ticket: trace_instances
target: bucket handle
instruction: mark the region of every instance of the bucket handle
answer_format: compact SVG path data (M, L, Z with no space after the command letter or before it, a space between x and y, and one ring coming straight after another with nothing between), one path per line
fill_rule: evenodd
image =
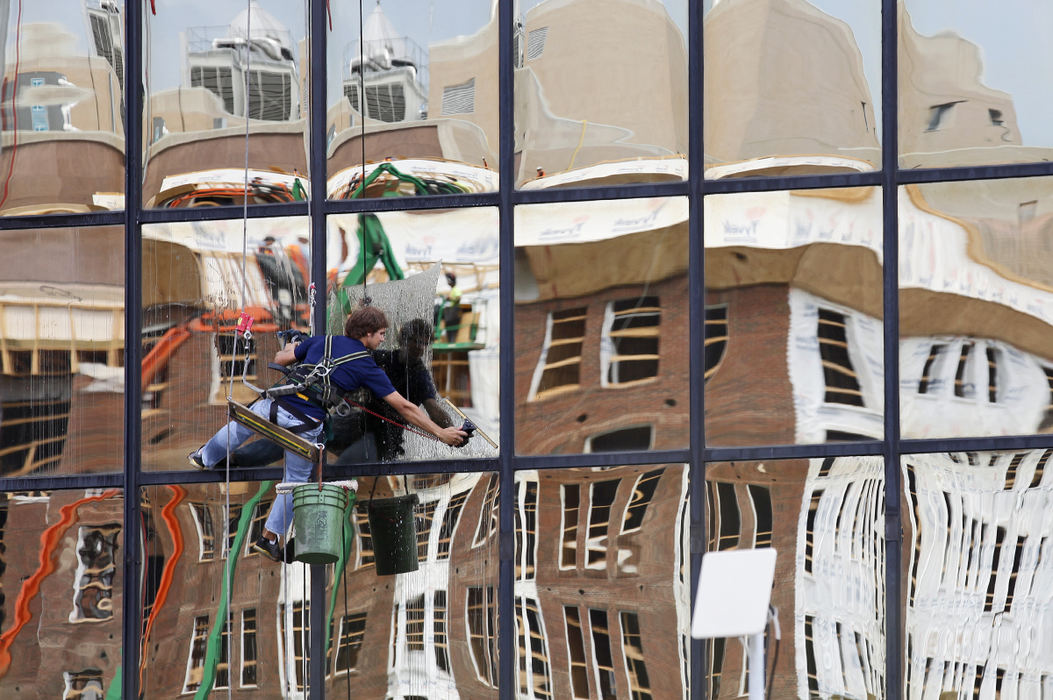
M323 468L325 461L325 445L322 443L316 443L315 446L317 448L318 456L317 469L316 467L318 491L321 492L323 487Z
M372 500L375 492L378 477L374 476L368 500ZM405 473L402 476L405 495L409 496L408 483Z

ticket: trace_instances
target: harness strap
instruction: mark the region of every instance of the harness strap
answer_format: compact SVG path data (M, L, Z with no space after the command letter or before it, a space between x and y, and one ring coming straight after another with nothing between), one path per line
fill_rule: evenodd
M338 367L349 362L369 357L369 353L365 350L343 356L334 360L332 356L333 335L325 335L323 356L319 362L310 367L310 371L300 381L304 387L313 388L320 394L319 398L323 408L328 409L332 399L333 386L330 380L330 374ZM321 388L316 387L320 384Z
M287 426L286 429L295 434L306 432L318 426L320 422L316 419L308 416L293 405L282 401L281 397L275 396L273 399L269 409L269 421L277 425L277 414L279 407L287 411L300 421L300 425L296 426Z

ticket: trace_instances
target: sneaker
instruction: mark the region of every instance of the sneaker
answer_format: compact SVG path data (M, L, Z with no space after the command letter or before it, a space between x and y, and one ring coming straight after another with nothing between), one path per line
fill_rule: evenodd
M264 554L272 560L276 562L282 562L284 558L282 552L282 548L278 545L277 541L271 541L261 535L252 545L252 550Z
M188 462L197 469L203 471L207 471L211 468L204 464L198 451L195 451L188 454Z

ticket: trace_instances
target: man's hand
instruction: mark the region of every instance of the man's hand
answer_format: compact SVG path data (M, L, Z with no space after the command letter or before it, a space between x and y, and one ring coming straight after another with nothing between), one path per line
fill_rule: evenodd
M436 436L444 443L451 446L457 447L467 440L467 433L459 428L453 427L447 427L441 429Z
M394 408L409 423L433 435L446 444L452 446L460 446L468 437L467 433L459 428L453 427L441 427L432 420L425 411L409 401L398 392L394 391L390 394L381 398Z

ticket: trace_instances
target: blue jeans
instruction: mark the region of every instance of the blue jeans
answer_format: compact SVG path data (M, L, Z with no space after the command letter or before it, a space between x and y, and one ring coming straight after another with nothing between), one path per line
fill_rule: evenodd
M199 454L204 464L211 468L226 458L229 438L229 447L232 452L256 433L235 421L231 421L200 448ZM266 529L281 536L286 534L292 522L292 494L277 495L265 524ZM285 451L285 481L289 482L304 483L308 481L314 466L311 461L295 453ZM301 421L280 406L277 411L277 423L280 427L291 428L301 426ZM255 414L269 421L271 399L260 399L249 408ZM307 441L317 441L323 427L320 422L317 427L297 434Z

